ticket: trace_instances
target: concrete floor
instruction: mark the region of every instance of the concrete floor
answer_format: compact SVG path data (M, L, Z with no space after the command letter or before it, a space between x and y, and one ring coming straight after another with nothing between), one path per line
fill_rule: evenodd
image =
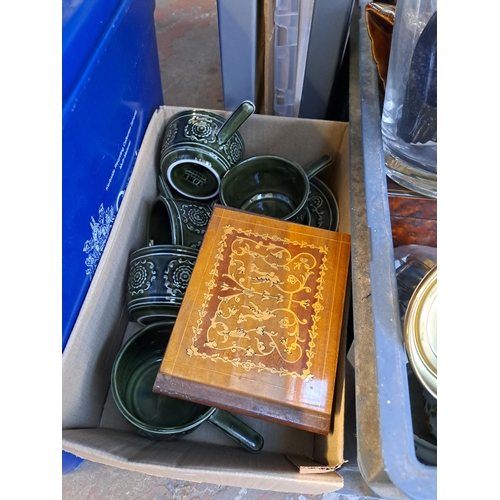
M216 0L157 0L155 14L158 48L164 99L164 104L217 109L224 109L221 74ZM180 481L128 471L85 460L75 471L62 476L62 498L66 500L108 500L122 499L133 500L208 499L231 500L292 500L348 498L353 497L330 493L316 496L308 496L222 486L212 484Z
M165 105L172 105L218 109L224 109L220 58L217 7L217 0L198 0L194 1L178 0L156 0L155 20L160 67L164 100Z
M223 486L212 484L181 481L158 477L99 464L88 461L84 461L73 473L62 476L62 498L69 500L181 500L187 499L192 500L301 500L320 498L327 500L329 494L317 496L309 496L290 494Z
M158 477L136 472L128 471L88 461L84 461L79 468L70 474L64 475L62 481L62 498L66 500L191 500L304 500L312 499L334 500L334 493L313 496L233 487L222 486L213 484L181 481ZM349 496L343 496L347 500Z

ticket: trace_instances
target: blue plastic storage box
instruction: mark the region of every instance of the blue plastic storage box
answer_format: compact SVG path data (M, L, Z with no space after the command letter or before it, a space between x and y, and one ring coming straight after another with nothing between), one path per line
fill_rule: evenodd
M63 0L62 19L63 23L62 162L62 343L63 350L68 340L104 248L133 168L146 127L153 113L163 102L154 19L155 0L89 0L81 1Z

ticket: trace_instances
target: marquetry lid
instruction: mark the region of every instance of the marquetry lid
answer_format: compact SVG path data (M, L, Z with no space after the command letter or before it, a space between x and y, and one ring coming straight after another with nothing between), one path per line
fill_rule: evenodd
M155 383L154 391L324 434L329 433L350 256L350 235L288 222L215 205L198 257Z

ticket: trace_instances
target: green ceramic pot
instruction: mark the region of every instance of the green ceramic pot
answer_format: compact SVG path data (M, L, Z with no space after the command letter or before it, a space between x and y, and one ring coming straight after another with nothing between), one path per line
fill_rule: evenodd
M220 201L227 206L259 214L296 222L304 222L310 190L310 179L332 163L332 157L325 155L306 167L302 167L296 163L281 156L269 155L258 155L245 160L227 172L222 179L220 191Z
M180 193L174 192L171 186L169 186L161 174L160 172L157 176L157 188L159 195L160 195L166 198L175 198L176 196L181 199Z
M329 187L317 177L310 179L310 194L308 199L307 206L311 215L310 226L328 230L338 231L339 224L340 220L339 215L339 207L336 199Z
M211 205L194 200L184 200L172 198L166 198L162 196L158 196L153 202L148 215L147 230L147 245L179 245L196 249L200 248L212 212Z
M192 432L207 420L235 440L248 451L257 452L263 448L263 437L236 417L226 411L188 401L154 393L152 389L170 337L175 320L171 320L150 325L137 332L121 348L113 364L111 379L112 396L120 412L139 434L150 439L167 441L179 438Z
M126 296L126 301L129 314L132 319L142 325L147 325L163 319L176 317L185 294L198 254L198 250L192 248L176 245L153 245L134 251L131 255L129 261L129 271Z
M227 120L213 112L197 109L180 112L169 121L164 133L160 158L160 167L163 178L177 191L190 199L207 200L215 197L219 191L221 178L229 169L242 160L244 152L244 142L238 130L250 115L254 113L255 107L251 101L243 101Z

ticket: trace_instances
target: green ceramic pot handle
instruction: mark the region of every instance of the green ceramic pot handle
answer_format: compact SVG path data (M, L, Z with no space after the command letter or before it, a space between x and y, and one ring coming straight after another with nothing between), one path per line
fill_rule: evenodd
M216 411L212 413L208 419L209 422L224 432L229 436L235 440L246 449L251 452L256 453L260 451L264 444L264 440L262 436L246 424L230 413L224 410L216 409Z
M310 179L316 175L321 171L325 169L331 164L333 160L331 156L327 155L323 155L323 156L313 162L307 166L303 168L305 172L309 179Z
M221 145L225 144L230 138L241 126L255 111L255 106L252 102L247 100L242 102L238 107L231 115L222 126L217 135L218 143Z

